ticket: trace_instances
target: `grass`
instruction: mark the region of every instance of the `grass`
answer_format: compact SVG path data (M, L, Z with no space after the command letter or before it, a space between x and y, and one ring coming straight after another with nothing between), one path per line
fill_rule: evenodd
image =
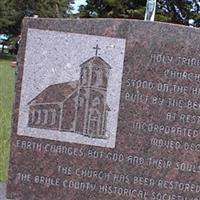
M12 58L9 56L0 56L0 182L5 182L7 179L8 162L9 158L10 137L11 129L11 117L13 101L14 93L14 79L15 69L11 68L10 65Z

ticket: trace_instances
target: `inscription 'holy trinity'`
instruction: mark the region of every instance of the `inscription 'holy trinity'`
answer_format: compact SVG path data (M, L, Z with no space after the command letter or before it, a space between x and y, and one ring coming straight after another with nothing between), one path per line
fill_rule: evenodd
M180 66L191 67L200 67L200 58L189 57L183 56L175 56L160 54L151 54L150 58L151 62L155 63L164 64L172 64Z

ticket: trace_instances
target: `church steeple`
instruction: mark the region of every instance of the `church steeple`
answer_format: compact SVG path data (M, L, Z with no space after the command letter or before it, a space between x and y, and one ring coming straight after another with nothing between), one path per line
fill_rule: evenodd
M92 87L106 89L107 87L108 78L109 74L111 68L109 64L105 62L102 58L98 56L94 56L82 64L80 65L81 69L80 78L80 86L85 87Z
M78 94L78 107L76 113L76 121L80 122L75 126L75 131L81 133L90 137L99 138L106 138L106 125L107 111L108 111L106 102L109 74L111 68L110 65L99 56L98 57L98 53L101 49L98 44L92 49L95 49L95 55L80 65L80 82Z

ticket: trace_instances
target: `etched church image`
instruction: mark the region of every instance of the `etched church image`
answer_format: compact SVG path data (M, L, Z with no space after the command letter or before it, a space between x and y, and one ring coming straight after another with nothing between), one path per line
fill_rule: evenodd
M28 126L32 128L55 130L63 132L72 132L93 138L105 139L109 138L109 134L106 130L107 115L109 111L109 108L106 102L108 80L111 67L100 57L96 55L80 65L80 79L76 81L69 82L53 85L51 85L44 90L29 103L29 117Z

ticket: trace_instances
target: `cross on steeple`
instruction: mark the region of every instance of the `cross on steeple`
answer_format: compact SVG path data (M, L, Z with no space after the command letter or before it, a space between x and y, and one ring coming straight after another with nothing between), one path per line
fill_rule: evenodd
M98 56L98 50L101 50L101 47L100 49L98 44L97 43L96 47L94 47L92 48L96 50L96 54L94 55Z

